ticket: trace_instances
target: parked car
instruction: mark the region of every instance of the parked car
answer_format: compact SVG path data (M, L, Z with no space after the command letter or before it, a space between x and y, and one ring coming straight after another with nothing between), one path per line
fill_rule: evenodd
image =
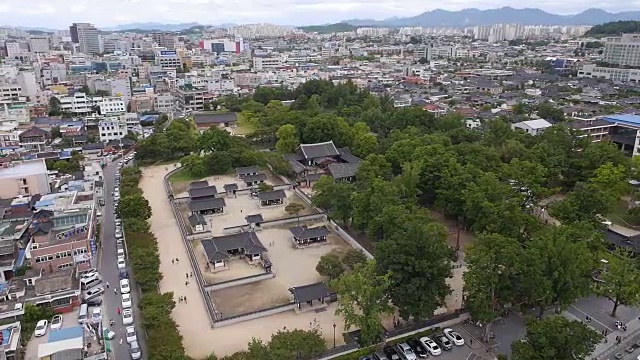
M133 314L132 309L128 308L130 309L124 309L122 312L122 317L123 325L131 325L133 322Z
M452 342L443 334L439 334L435 336L434 337L434 341L443 349L447 351L452 350L453 346Z
M89 299L84 301L85 304L92 307L99 306L101 305L103 301L102 297L94 297L96 298Z
M383 351L377 350L373 355L373 360L388 360L387 356L386 355Z
M440 355L442 351L438 344L430 338L428 337L424 337L420 338L420 341L431 355L435 356Z
M130 292L130 287L129 280L127 279L123 279L121 280L120 281L120 290L122 294L125 294Z
M387 345L383 348L383 351L389 360L400 360L400 356L393 346Z
M100 322L101 318L101 308L99 307L94 307L92 311L92 321L95 322Z
M139 346L137 341L133 341L130 345L130 350L131 358L134 360L142 359L141 358L141 350Z
M363 355L358 358L358 360L373 360L373 355Z
M45 335L47 331L48 323L48 321L46 320L41 320L37 322L35 330L34 329L34 334L36 337L40 337Z
M126 267L126 262L123 258L119 258L117 261L117 268L120 269L125 269Z
M443 331L444 335L452 342L457 346L461 346L464 345L464 338L457 332L450 328L445 328Z
M93 276L93 274L98 274L98 270L95 268L91 268L82 272L81 273L81 279Z
M104 289L102 286L98 286L89 290L84 293L84 299L88 301L89 300L93 298L97 297L103 294L104 293Z
M129 275L126 269L120 269L119 274L119 279L128 279L129 277Z
M417 358L411 347L406 343L403 342L396 345L396 349L398 352L401 358L405 360L417 360Z
M116 230L115 232L115 236L117 239L122 238L122 231L120 230Z
M130 343L134 341L137 341L137 336L136 331L134 326L129 326L125 328L126 336L127 343Z
M63 320L61 315L54 315L52 319L50 325L51 331L56 330L61 329Z
M128 294L122 294L122 307L126 309L127 308L131 308L132 305L131 294L126 293Z
M427 358L428 356L428 352L421 342L420 341L414 338L410 338L407 340L407 344L411 347L415 354L417 358Z

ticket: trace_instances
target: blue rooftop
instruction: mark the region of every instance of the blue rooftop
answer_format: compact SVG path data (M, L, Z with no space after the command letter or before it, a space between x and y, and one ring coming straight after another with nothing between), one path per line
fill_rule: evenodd
M615 114L617 115L612 115L603 117L602 120L613 123L617 123L625 125L636 126L640 127L640 116L636 115L620 114Z
M73 339L84 336L84 332L82 326L74 326L76 327L67 328L49 332L48 341L50 343L68 340Z

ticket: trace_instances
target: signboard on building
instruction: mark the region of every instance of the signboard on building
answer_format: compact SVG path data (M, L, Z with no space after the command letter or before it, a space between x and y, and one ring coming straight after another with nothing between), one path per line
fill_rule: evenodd
M161 52L160 50L160 55L164 56L168 56L177 55L177 52L175 51L166 50L162 50Z

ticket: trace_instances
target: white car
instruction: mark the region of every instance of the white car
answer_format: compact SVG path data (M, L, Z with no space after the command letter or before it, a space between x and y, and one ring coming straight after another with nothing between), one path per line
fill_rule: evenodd
M130 354L132 359L135 360L141 359L141 351L137 341L135 341L130 344Z
M34 333L36 337L40 337L45 335L47 331L48 323L48 321L46 320L41 320L37 322L36 327Z
M421 344L422 343L432 356L437 356L441 354L442 352L441 348L433 340L428 337L424 337L420 338L420 340Z
M126 309L127 308L131 308L132 304L131 294L122 294L122 307Z
M114 220L114 222L116 226L120 226L121 224L121 219L117 218Z
M122 232L123 231L117 230L115 232L115 238L117 239L122 238Z
M131 325L133 322L133 314L132 309L124 309L122 312L122 317L123 325Z
M402 358L406 360L417 360L417 357L410 346L406 343L405 342L397 344L396 348Z
M93 276L94 274L98 274L98 270L95 268L90 268L82 273L81 278L89 278Z
M117 261L117 268L120 269L125 269L126 267L126 260L125 262L124 258L119 258Z
M93 322L100 322L101 318L101 309L100 307L97 307L93 308L91 317Z
M129 326L125 328L126 335L126 339L127 343L132 343L133 341L137 341L137 336L136 331L134 326Z
M120 282L120 291L122 294L126 294L130 292L130 287L129 280L127 279L121 279Z
M52 331L55 330L57 330L61 328L63 320L61 315L55 315L52 319L51 324L50 322L50 327Z
M457 346L461 346L464 345L464 338L458 333L452 329L450 328L444 328L443 332L447 338Z

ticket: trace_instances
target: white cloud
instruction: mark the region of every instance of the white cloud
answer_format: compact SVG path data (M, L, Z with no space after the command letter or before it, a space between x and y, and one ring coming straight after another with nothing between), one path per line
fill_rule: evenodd
M441 8L448 10L458 10L474 7L485 9L505 6L524 7L538 7L547 11L565 14L576 13L591 7L597 7L611 11L640 10L640 2L624 3L618 0L606 2L569 0L561 1L541 0L524 4L510 0L450 0L443 2L412 0L342 0L338 1L306 0L242 0L238 1L218 0L111 0L107 1L87 0L0 0L0 24L37 27L66 28L73 22L93 22L99 27L106 27L129 22L154 22L173 23L196 22L207 24L265 22L294 25L327 23L356 18L368 18L381 19L397 16L403 17L416 15L425 11Z

